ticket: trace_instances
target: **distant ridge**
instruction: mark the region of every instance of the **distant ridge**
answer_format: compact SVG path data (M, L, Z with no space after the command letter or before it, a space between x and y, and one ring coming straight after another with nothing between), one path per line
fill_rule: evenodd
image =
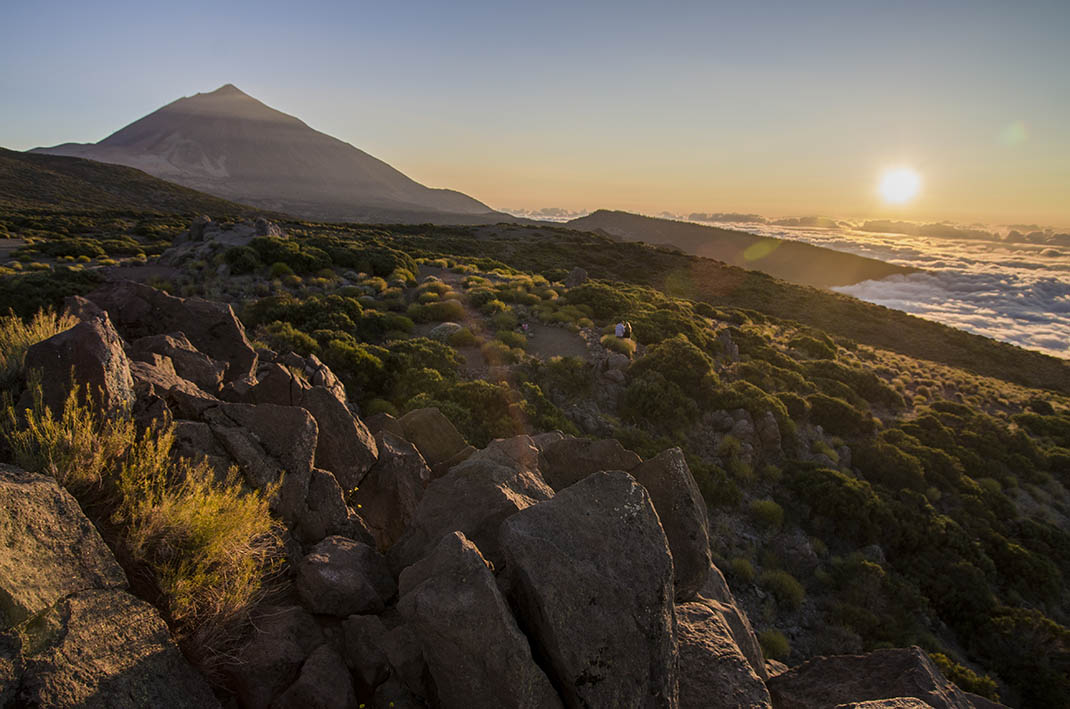
M0 148L0 208L40 210L62 212L128 211L191 215L204 214L215 216L245 216L263 211L206 194L162 180L132 168L70 157L23 153Z
M214 91L178 99L94 144L67 143L49 148L37 148L33 152L79 157L138 168L154 176L223 198L307 218L341 221L385 222L490 223L515 220L460 192L423 186L382 161L345 142L315 130L297 118L271 108L229 83Z
M713 259L742 268L761 271L778 278L800 284L826 288L854 284L865 280L878 279L893 275L917 272L917 269L893 265L877 260L794 241L759 236L743 232L639 215L621 211L599 210L591 214L568 222L568 226L575 229L602 233L615 239L673 246L691 254Z

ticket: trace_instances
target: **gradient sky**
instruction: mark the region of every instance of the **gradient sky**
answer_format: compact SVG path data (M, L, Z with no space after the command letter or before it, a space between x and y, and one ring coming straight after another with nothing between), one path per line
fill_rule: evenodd
M1070 225L1070 2L890 2L557 2L240 2L36 2L6 3L0 28L0 146L18 149L71 141L94 142L169 101L229 83L312 126L364 149L427 185L460 189L495 207L619 208L648 212L753 211L772 216L804 214ZM923 174L922 195L906 206L882 205L875 188L882 168L909 165Z

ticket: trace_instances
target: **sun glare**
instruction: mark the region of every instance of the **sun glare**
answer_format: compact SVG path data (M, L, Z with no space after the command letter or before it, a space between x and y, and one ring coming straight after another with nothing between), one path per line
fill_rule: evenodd
M907 202L916 196L919 190L921 181L920 175L915 171L909 168L898 168L888 170L883 174L880 183L879 190L885 202L899 204Z

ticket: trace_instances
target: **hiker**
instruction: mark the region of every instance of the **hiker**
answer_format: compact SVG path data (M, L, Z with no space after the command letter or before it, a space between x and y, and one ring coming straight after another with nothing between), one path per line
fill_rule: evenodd
M632 339L632 326L629 320L624 322L625 333L624 335L625 339Z
M619 321L615 327L615 336L619 338L624 338L626 329L623 321Z

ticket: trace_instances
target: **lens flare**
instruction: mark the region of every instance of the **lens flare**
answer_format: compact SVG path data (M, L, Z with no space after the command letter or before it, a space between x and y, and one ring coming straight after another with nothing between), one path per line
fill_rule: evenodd
M886 171L881 177L879 191L884 201L893 204L902 204L914 198L920 189L921 181L920 175L914 170L909 168L897 168Z

